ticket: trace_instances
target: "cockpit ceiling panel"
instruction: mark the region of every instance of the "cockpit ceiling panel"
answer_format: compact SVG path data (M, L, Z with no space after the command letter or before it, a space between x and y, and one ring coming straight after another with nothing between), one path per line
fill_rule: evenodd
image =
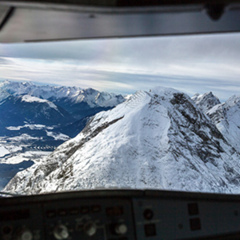
M240 4L231 4L222 9L222 14L216 19L209 14L209 10L203 5L176 6L135 7L128 8L126 7L119 8L107 7L92 7L60 5L57 8L51 5L25 4L21 5L17 4L9 4L7 5L0 1L0 43L22 42L49 41L80 39L103 38L135 37L142 36L150 36L173 35L232 32L240 32ZM213 15L219 12L219 8L213 9Z

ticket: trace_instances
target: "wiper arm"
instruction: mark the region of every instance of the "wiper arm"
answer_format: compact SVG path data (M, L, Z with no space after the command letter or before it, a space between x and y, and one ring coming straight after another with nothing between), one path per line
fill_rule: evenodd
M4 192L0 191L0 198L4 198L6 196L1 196L3 195L15 197L18 196L23 196L19 194L8 193L10 192Z

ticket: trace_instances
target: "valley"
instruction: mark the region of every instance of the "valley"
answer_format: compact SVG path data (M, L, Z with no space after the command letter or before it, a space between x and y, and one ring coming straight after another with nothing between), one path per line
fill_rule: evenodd
M1 190L16 173L29 167L35 163L40 162L60 145L71 138L74 137L84 128L91 116L98 112L109 109L124 100L123 96L105 93L101 93L92 89L83 90L75 87L63 87L39 86L32 83L25 83L4 81L0 83L0 176L0 188Z

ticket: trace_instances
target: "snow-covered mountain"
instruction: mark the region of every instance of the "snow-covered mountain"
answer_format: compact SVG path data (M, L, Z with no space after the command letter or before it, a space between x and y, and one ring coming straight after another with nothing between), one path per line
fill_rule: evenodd
M38 98L37 97L33 97L29 95L17 96L11 95L5 99L0 102L0 126L4 127L13 126L20 126L26 123L31 124L40 124L53 125L64 124L69 123L74 121L74 118L65 110L51 102L47 100Z
M192 99L204 113L205 113L213 107L218 104L220 104L220 100L211 92L203 94L195 94L192 98Z
M8 130L12 130L12 126L18 126L22 129L21 134L24 133L31 134L24 126L33 124L50 126L55 125L59 130L64 128L64 133L70 136L74 136L82 130L85 119L101 111L110 109L122 102L126 99L121 95L117 95L112 93L100 92L90 88L85 90L78 87L51 86L45 85L36 85L30 82L15 82L5 81L0 83L0 136L12 136L13 134ZM70 128L71 126L80 127L75 129L75 132ZM27 130L23 132L24 129Z
M53 151L55 147L69 139L69 136L62 133L58 130L54 128L71 123L75 120L70 114L60 107L47 100L34 97L28 95L16 96L9 94L9 96L1 101L0 102L0 180L0 189L5 186L10 179L18 172L30 166L38 159L39 159Z
M239 123L240 115L240 96L235 95L231 97L224 103L220 103L219 99L211 93L206 93L202 95L197 94L192 98L198 106L212 121L228 142L240 153L240 121Z
M9 177L13 177L13 173L30 166L24 162L32 161L37 162L41 160L58 146L67 140L71 137L75 137L85 126L90 117L101 111L111 109L117 104L126 100L120 95L112 94L91 89L83 89L75 87L63 87L36 85L30 82L24 82L26 83L5 81L0 83L0 176L0 189Z
M99 113L93 117L82 132L74 138L61 145L42 162L37 163L31 167L19 173L12 179L4 190L17 193L38 193L65 190L88 189L101 187L142 188L150 188L213 192L240 192L240 168L239 155L223 136L212 122L187 95L172 89L157 88L147 92L138 92L127 101L108 111Z
M52 97L61 98L65 97L69 97L71 98L77 95L79 95L77 94L83 90L81 88L73 87L67 87L43 85L35 85L34 83L30 82L22 82L6 81L2 81L4 82L0 82L0 88L1 90L13 95L29 95L34 96L45 99L48 99Z
M240 96L238 96L234 95L225 102L226 103L219 104L215 106L206 112L206 113L211 119L219 130L233 147L240 153L240 100Z
M99 109L92 114L99 112L100 108L109 108L107 109L114 107L125 100L123 96L114 94L115 93L100 92L91 88L84 89L77 87L54 86L44 85L36 85L30 82L17 82L5 81L0 83L0 93L3 91L6 97L8 93L9 94L17 96L22 95L28 95L39 98L49 100L52 102L68 111L72 116L79 118L86 117L86 110L94 109L95 108L99 108Z

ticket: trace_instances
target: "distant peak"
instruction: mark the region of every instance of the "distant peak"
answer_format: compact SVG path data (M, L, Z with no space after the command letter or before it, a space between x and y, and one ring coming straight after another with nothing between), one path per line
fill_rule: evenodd
M195 94L192 98L192 99L198 106L201 110L206 113L209 110L213 107L221 103L219 99L218 99L211 91L203 94Z
M149 93L161 95L170 95L170 94L172 95L174 93L179 93L181 92L173 88L169 88L158 86L159 87L155 87L149 90Z
M9 84L12 83L8 80L5 80L0 82L0 86L4 86Z
M231 96L226 102L226 105L229 106L239 105L240 101L240 95L235 95Z
M213 93L212 92L211 90L210 92L208 92L204 94L203 93L203 97L215 97Z
M33 85L33 83L31 82L23 82L20 84L25 85Z
M85 91L88 93L97 92L95 89L91 88L87 88Z

